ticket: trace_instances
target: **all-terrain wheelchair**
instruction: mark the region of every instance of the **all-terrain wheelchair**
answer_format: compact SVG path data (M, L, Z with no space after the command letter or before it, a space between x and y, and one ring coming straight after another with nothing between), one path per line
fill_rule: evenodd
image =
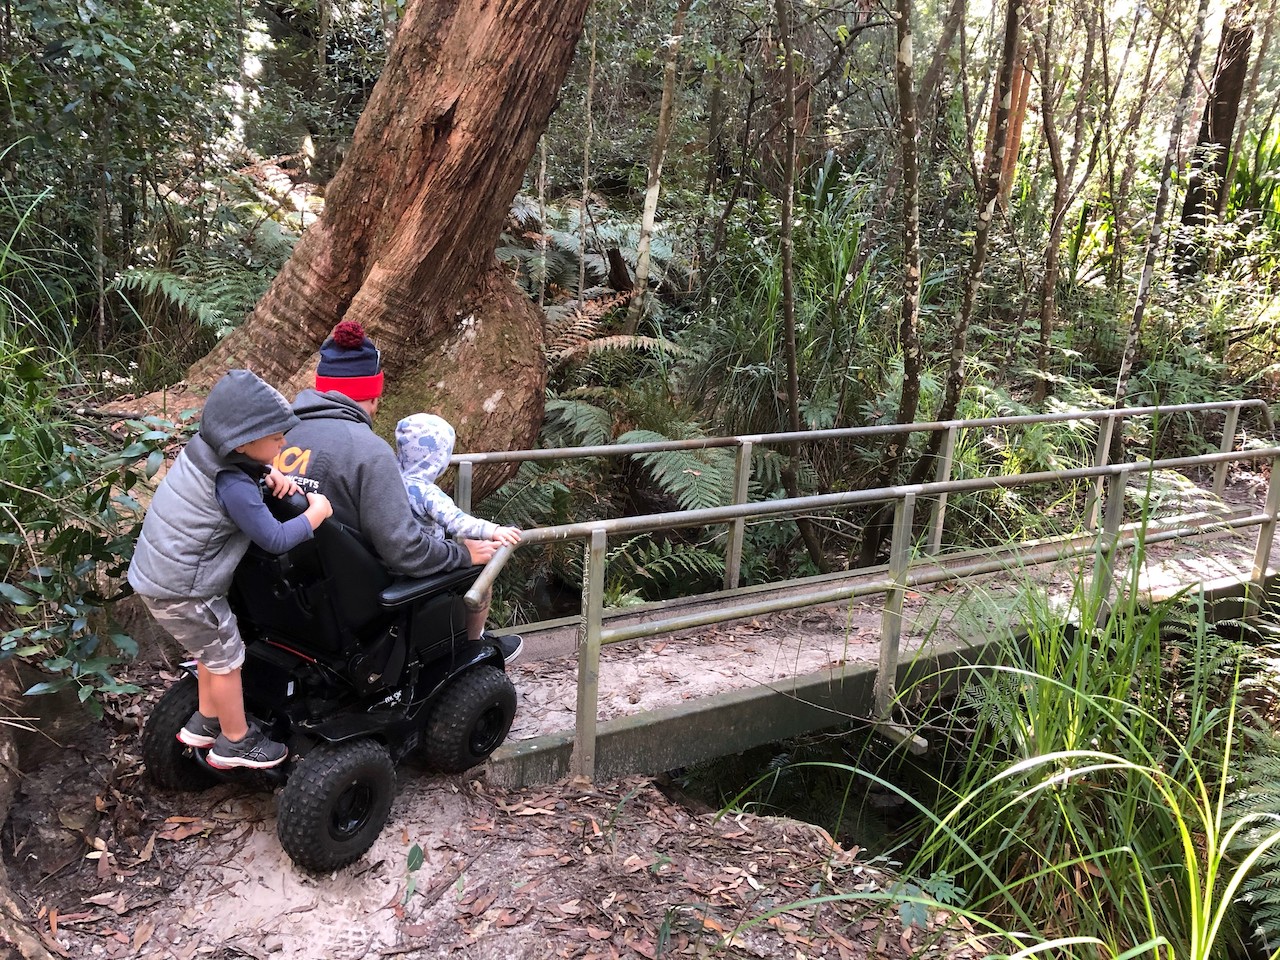
M279 796L277 830L281 845L298 866L329 872L351 863L366 852L382 831L394 797L396 764L413 753L439 772L460 772L485 761L507 736L515 713L516 695L496 646L467 640L463 596L482 568L466 568L423 579L393 578L353 532L330 518L313 537L285 555L273 556L252 546L238 567L229 597L248 650L242 673L246 709L272 738L289 745L290 757L281 767L249 772L215 770L205 760L206 751L189 748L176 739L178 732L199 704L195 674L181 678L162 695L145 726L141 750L150 778L163 788L201 790L222 779L264 778L283 787ZM305 510L305 497L269 500L272 511L283 519Z

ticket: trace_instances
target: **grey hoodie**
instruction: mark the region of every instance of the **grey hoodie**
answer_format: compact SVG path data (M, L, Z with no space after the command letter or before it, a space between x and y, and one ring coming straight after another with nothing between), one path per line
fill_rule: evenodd
M291 429L297 422L286 401L277 391L247 370L231 370L213 386L204 405L198 434L192 437L158 487L148 509L126 578L142 596L163 599L208 598L226 593L237 565L249 546L249 535L240 529L219 502L216 489L218 474L247 466L259 474L263 468L234 450L236 446Z
M389 445L373 432L370 417L357 403L337 391L319 392L311 388L299 394L292 407L301 423L287 433L286 447L275 464L307 491L321 493L331 500L335 519L358 532L391 571L416 578L471 565L470 555L462 544L432 538L411 511L395 454Z

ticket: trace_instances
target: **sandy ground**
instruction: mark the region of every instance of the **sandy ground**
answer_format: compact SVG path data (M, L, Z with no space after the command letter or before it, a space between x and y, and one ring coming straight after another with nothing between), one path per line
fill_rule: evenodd
M432 777L404 768L390 823L365 859L335 875L313 876L293 867L275 840L273 796L226 783L196 796L159 793L142 779L135 732L111 735L97 724L27 784L4 835L16 886L47 949L63 957L348 960L370 957L592 958L708 956L771 958L792 956L841 958L979 957L991 951L962 922L936 914L928 927L904 928L888 889L894 881L853 849L841 849L819 828L783 819L692 813L641 778L596 786L567 784L521 791L496 789L479 777ZM833 893L850 899L821 906L786 906ZM410 870L413 846L423 851L422 865Z

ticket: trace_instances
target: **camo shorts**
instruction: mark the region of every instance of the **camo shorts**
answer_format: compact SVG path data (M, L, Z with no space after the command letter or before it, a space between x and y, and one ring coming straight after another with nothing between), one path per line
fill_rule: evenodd
M236 618L224 596L201 599L166 600L142 596L143 603L161 627L167 631L191 656L213 674L227 674L241 666L245 658L245 647L238 628Z

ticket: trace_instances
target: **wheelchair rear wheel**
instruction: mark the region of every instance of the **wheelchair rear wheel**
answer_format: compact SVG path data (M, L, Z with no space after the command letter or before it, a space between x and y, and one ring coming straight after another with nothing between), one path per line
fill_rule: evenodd
M277 832L282 847L298 866L319 872L333 871L354 862L373 845L385 824L394 797L395 777L394 766L386 747L372 739L360 739L317 746L300 759L281 792L278 809Z
M160 698L146 723L142 736L142 756L150 778L159 786L173 790L194 791L206 789L217 781L217 777L197 761L191 748L178 741L177 735L199 705L196 677L188 675L169 687Z
M438 696L427 721L422 752L426 760L434 769L448 773L459 773L484 762L505 739L514 719L516 700L514 685L502 670L489 663L468 670L455 680Z

